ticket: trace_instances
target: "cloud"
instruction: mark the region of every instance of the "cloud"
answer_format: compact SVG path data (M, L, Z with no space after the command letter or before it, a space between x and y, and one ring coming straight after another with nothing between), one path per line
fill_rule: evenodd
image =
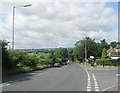
M113 32L113 28L117 27L117 14L115 10L114 10L110 7L106 7L106 3L104 2L100 3L94 2L62 2L55 1L51 2L41 2L37 3L33 2L31 7L21 8L23 7L16 8L15 15L15 48L37 48L58 47L73 47L76 41L80 40L86 36L91 36L89 37L94 38L98 41L105 38L106 39L110 42L117 39L117 38L112 37L117 35L117 31ZM0 38L1 40L4 36L4 38L10 41L11 41L12 25L12 13L11 9L12 5L23 5L23 3L9 3L4 3L4 12L1 12L5 15L4 21L0 21L2 32L5 35Z

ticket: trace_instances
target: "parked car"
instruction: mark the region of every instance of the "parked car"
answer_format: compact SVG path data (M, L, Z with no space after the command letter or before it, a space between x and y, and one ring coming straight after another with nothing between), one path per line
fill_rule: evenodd
M61 64L63 65L67 65L67 60L65 59L63 59Z
M59 63L54 63L54 67L61 67L61 64Z

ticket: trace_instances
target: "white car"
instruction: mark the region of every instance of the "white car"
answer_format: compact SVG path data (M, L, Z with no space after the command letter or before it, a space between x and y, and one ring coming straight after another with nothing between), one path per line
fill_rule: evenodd
M54 67L60 67L62 65L60 63L56 63L55 62Z

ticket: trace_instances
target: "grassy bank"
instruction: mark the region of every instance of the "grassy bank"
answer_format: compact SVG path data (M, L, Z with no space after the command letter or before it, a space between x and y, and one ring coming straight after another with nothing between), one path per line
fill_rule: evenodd
M33 67L19 67L15 69L10 69L5 71L4 69L2 72L3 77L4 76L18 74L22 73L26 73L30 72L44 69L52 67L53 66L47 65L40 65L36 67L31 68Z

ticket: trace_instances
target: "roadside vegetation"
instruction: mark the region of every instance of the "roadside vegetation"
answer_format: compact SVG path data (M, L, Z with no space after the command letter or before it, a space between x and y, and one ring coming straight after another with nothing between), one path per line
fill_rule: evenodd
M92 67L95 62L97 64L95 65L100 65L104 67L105 66L118 66L116 67L120 66L120 59L116 60L115 59L111 59L108 57L107 56L107 50L112 46L114 48L118 45L116 44L120 45L120 42L111 42L109 45L104 38L103 40L100 40L100 42L95 42L95 39L91 39L90 37L85 37L87 38L83 38L83 39L76 42L75 45L74 51L75 59L76 62L81 63L85 62L85 41L86 43L87 55L88 63L92 64L91 65ZM94 56L95 58L92 60L91 61L90 56Z
M110 48L111 45L113 48L119 44L120 44L119 42L111 42L109 45L104 38L103 40L100 40L100 42L95 42L95 39L91 39L90 37L85 37L87 38L83 38L83 39L76 42L74 48L62 48L50 49L36 50L31 52L27 50L23 51L19 51L15 50L13 51L7 48L9 42L8 42L4 40L0 40L0 45L2 49L2 69L3 73L1 74L5 75L21 73L29 72L31 71L38 70L54 66L54 62L55 64L56 62L62 64L62 61L65 60L69 60L72 62L74 62L81 63L85 61L85 43L86 41L87 56L88 60L90 56L94 56L95 57L94 62L96 62L98 66L99 65L103 65L103 67L107 65L112 66L116 66L120 65L120 60L115 60L108 58L107 59L107 55L106 51Z

